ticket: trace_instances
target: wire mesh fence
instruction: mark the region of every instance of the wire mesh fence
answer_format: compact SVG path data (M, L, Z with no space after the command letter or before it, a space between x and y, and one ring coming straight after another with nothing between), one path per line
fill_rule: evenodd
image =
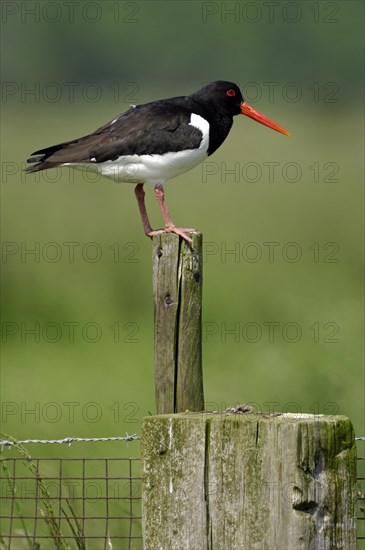
M54 548L58 550L92 550L97 549L120 550L142 550L141 485L140 458L5 458L1 459L1 481L0 550L40 550ZM357 529L358 550L365 550L365 438L357 438L357 474L358 488Z
M1 461L1 520L0 549L80 549L84 550L99 549L142 550L140 459L133 458L40 458L29 460L22 458L6 458Z

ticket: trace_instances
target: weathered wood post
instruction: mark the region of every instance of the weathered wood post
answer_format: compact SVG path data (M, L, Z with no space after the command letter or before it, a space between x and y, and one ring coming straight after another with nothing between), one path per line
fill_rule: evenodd
M188 413L150 417L143 419L142 434L143 530L145 550L335 550L356 550L355 514L356 496L356 449L351 421L343 416L332 416L297 414L272 415L268 414Z
M190 234L193 241L191 245L175 234L161 234L153 238L153 272L155 367L156 408L158 414L188 411L204 411L202 364L201 319L202 311L202 234L195 232Z

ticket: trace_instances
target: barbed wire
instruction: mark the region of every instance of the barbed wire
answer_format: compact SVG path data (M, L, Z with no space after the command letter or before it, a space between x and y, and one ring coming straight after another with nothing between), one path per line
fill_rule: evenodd
M31 439L23 440L17 440L13 441L9 440L0 440L0 447L9 447L18 444L24 445L25 444L65 444L70 445L75 442L101 442L120 441L124 441L127 443L131 441L141 440L141 437L136 435L137 434L130 435L126 432L126 437L115 436L117 437L90 438L68 437L62 439L52 440ZM365 441L365 435L360 437L355 437L355 441Z
M24 440L15 441L7 440L0 440L0 447L8 447L13 446L18 444L22 445L27 444L65 444L70 445L75 442L95 442L124 441L127 443L131 441L140 440L141 438L135 434L131 435L130 436L127 432L125 437L114 437L92 438L68 437L63 439L53 440L30 439Z

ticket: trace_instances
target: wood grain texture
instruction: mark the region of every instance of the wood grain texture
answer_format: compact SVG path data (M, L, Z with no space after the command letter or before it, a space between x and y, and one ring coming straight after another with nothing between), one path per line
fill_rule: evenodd
M300 415L284 414L276 417L251 414L202 414L157 415L143 419L142 438L143 526L145 550L328 550L356 550L356 449L351 421L343 416Z
M155 351L154 355L155 371L156 401L158 414L186 411L200 411L204 409L202 366L201 319L202 313L202 235L198 233L191 233L193 241L192 246L176 235L167 233L153 237L153 285L154 307L154 335Z

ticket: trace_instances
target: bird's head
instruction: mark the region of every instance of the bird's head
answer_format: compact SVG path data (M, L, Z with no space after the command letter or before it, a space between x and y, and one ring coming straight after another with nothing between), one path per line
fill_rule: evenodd
M246 103L238 86L234 83L226 81L216 81L206 85L192 96L201 101L208 102L215 105L218 111L222 111L230 117L240 114L242 114L268 127L285 135L290 135L290 133L279 125L255 110L247 103Z

